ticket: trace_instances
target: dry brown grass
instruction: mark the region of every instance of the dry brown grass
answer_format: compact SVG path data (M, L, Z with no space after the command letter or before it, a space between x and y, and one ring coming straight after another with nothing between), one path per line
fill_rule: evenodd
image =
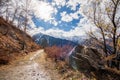
M107 57L105 57L105 59L106 61L111 60L114 58L116 58L116 54L113 54Z
M27 54L28 52L36 50L40 48L33 40L29 35L22 31L18 29L18 28L6 21L2 18L0 16L0 60L7 60L9 61L15 59L15 56L19 56L23 54ZM23 43L24 45L24 50L23 47Z
M92 77L90 78L85 76L84 73L83 73L79 71L74 70L70 67L68 66L70 65L66 65L68 64L64 61L53 62L55 61L50 58L47 59L45 64L48 64L46 65L47 69L55 70L57 72L55 73L51 73L56 75L54 76L59 76L59 80L96 80L96 78ZM53 70L53 72L54 72L54 71Z
M113 73L120 75L120 70L119 70L116 68L114 68L106 67L107 70Z

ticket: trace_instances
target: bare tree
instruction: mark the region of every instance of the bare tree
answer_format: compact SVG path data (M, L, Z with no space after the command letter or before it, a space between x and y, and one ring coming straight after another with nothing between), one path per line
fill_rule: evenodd
M2 13L3 14L5 14L5 16L4 16L7 22L8 20L9 11L8 13L9 7L9 0L1 0L0 3L0 13L1 15L0 16L3 17Z
M30 8L31 2L31 0L25 0L25 3L22 8L23 8L24 17L24 21L23 26L24 24L24 30L23 28L24 32L26 32L28 24L29 18L31 12Z
M108 0L108 1L106 0L106 3L104 0L100 1L102 0L96 0L92 1L92 8L91 6L87 13L85 13L90 20L92 23L93 21L94 26L96 27L98 31L96 32L91 31L89 32L89 36L99 43L101 45L106 57L112 54L114 54L116 58L118 55L118 43L120 36L120 31L119 33L120 27L119 29L120 25L120 0ZM108 45L112 47L112 49L110 49L106 46ZM108 43L109 42L111 43Z
M25 32L26 32L29 21L29 17L31 16L32 9L31 11L31 0L21 0L20 3L22 3L18 5L18 0L12 0L14 1L10 0L0 0L0 16L3 16L6 20L7 21L12 22L10 23L15 23L16 27L17 26Z
M13 10L11 16L12 14L11 19L11 23L14 23L15 20L18 19L19 15L20 15L20 6L19 6L17 1L15 0L14 3L14 5L11 5L11 6ZM18 21L19 21L20 20L18 20Z

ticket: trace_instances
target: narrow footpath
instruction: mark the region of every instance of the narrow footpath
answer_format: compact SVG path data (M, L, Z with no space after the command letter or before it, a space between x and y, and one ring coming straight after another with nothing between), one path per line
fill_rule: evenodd
M56 79L52 79L52 78L49 72L45 69L43 64L41 62L41 64L36 61L39 60L42 54L44 54L44 50L39 50L34 52L33 52L29 54L23 58L17 61L8 68L3 70L0 70L0 80L54 80Z

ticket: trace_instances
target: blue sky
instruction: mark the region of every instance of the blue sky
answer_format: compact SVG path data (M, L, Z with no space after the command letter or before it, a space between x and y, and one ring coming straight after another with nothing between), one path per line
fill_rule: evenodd
M61 21L61 23L60 23L56 26L52 24L51 24L48 22L46 22L43 20L34 16L33 19L34 22L37 27L42 27L46 30L50 29L51 28L56 28L66 31L70 31L70 30L75 28L76 26L77 28L77 24L81 21L79 20L83 18L84 17L80 14L78 14L79 18L77 19L73 19L72 21L68 22L63 21L61 20L62 16L60 14L65 11L69 14L71 13L75 13L80 7L80 3L77 7L76 5L76 10L75 11L70 9L69 7L64 6L60 8L57 9L58 11L56 15L54 15L54 17L57 22ZM52 0L49 1L51 2Z
M34 5L33 10L34 8L34 17L33 15L32 20L36 28L31 31L31 32L35 34L35 33L39 33L39 32L53 36L58 37L67 37L65 38L69 37L80 36L85 36L85 32L88 28L89 29L88 21L82 12L83 9L80 7L84 5L82 4L86 4L85 1L81 0L33 0L32 2Z

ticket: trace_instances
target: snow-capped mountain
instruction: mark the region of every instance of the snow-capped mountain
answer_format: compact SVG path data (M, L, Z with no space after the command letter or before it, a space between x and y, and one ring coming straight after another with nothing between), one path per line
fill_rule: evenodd
M64 39L52 37L52 36L41 34L43 33L39 33L35 35L34 34L33 38L35 42L43 47L52 46L56 45L57 46L61 46L61 47L65 45L67 45L76 46L78 43Z
M66 35L69 33L65 34L65 33L61 31L60 32L58 31L57 33L57 30L52 31L54 30L45 31L43 28L32 28L34 29L29 29L28 34L32 36L38 35L39 33L39 36L44 35L53 36L51 37L58 38L68 40L78 43L80 43L89 38L85 35L84 35L78 36L80 35L76 36L72 35ZM76 32L76 34L77 34L77 33Z
M39 38L41 38L43 36L52 37L57 39L61 39L70 41L80 44L86 40L87 38L84 36L71 36L73 37L64 36L60 35L62 36L58 35L60 36L56 36L48 34L42 33L38 31L39 32L34 31L36 32L35 34L33 30L34 36L32 33L32 29L29 34L34 38L35 36L35 41L39 40ZM38 39L37 40L37 38L38 38Z

